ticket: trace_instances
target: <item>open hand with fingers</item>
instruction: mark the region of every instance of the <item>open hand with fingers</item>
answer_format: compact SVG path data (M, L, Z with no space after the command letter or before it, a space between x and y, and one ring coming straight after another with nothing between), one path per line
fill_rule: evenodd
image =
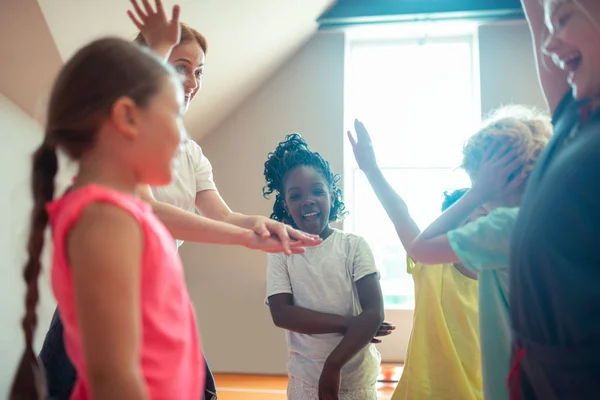
M497 199L512 193L521 187L527 177L526 174L521 172L524 165L525 159L518 148L516 148L510 144L504 144L490 147L484 154L479 168L475 176L472 177L473 185L471 191L480 196L483 202Z
M134 11L128 10L127 13L129 17L135 25L140 31L147 45L156 52L162 55L168 54L172 48L179 43L181 33L179 20L180 8L177 4L173 7L171 19L169 20L166 15L161 0L155 0L155 7L153 8L149 0L130 0L133 7Z
M357 119L356 119L354 123L356 135L356 139L349 130L347 134L352 147L354 155L360 169L364 172L368 172L378 168L374 150L370 136L363 123Z
M287 244L287 248L285 248L280 240L275 236L261 236L253 232L245 246L254 250L259 250L268 253L277 253L300 254L305 252L305 247L302 241L294 240L290 240Z
M285 253L289 255L293 253L300 253L304 251L304 247L311 247L321 243L322 239L317 236L300 231L290 226L263 216L251 216L252 227L251 228L263 241L255 243L261 246L268 245L269 250L258 247L254 248L273 253Z

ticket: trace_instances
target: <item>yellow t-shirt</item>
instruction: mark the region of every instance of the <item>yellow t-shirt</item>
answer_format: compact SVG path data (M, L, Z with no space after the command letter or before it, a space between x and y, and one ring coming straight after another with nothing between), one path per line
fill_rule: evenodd
M478 323L478 281L463 276L452 264L436 265L424 265L416 263L409 258L407 262L408 273L412 274L415 285L415 307L412 333L409 341L403 374L391 400L468 400L483 399L479 330Z

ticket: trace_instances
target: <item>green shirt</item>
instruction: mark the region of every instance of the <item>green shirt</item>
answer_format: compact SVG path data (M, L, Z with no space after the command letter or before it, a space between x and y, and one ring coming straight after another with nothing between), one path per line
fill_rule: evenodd
M448 233L448 239L451 247L464 266L478 274L479 286L479 312L484 390L484 398L494 400L508 400L507 380L510 367L511 335L508 296L509 245L519 208L498 208L476 221Z

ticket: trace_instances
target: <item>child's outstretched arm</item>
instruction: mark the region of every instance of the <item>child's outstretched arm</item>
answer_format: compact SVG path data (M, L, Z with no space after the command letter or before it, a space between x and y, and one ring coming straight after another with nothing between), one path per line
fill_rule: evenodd
M484 156L476 178L473 179L473 187L465 195L446 211L418 236L411 248L411 254L414 260L426 264L434 264L460 262L448 239L448 232L457 228L464 224L473 211L487 202L512 192L522 184L525 177L521 174L515 177L511 178L522 165L523 161L515 151L508 146L497 148L489 149Z
M221 196L217 190L204 190L196 194L195 204L200 214L211 219L228 223L243 228L252 230L259 236L276 240L280 243L284 252L291 254L293 249L300 246L305 247L313 246L319 244L322 240L316 235L311 235L300 231L288 225L263 216L253 215L247 215L232 211Z
M240 245L253 249L273 253L285 252L285 250L280 240L276 237L258 235L255 231L224 222L214 220L185 211L169 204L157 201L147 185L143 185L138 188L139 195L152 206L153 211L169 231L174 238L181 240L202 243L229 245ZM304 246L302 242L290 239L290 251L295 254L304 252Z
M106 204L92 204L85 209L68 235L67 250L73 278L77 315L81 329L85 360L90 383L91 397L95 399L118 400L140 400L149 398L139 366L139 351L141 339L140 272L143 244L142 233L138 224L130 214L117 207Z
M319 398L328 399L337 399L337 395L340 385L340 374L342 367L370 342L384 321L384 307L382 294L377 273L373 273L363 277L355 282L362 309L362 313L352 319L346 333L340 343L332 352L326 360L319 382Z
M365 174L369 182L383 207L394 225L403 246L408 253L411 245L420 232L418 227L410 215L405 201L398 195L385 178L377 163L370 136L362 122L355 120L356 140L349 131L348 136L351 143L355 157L360 168Z

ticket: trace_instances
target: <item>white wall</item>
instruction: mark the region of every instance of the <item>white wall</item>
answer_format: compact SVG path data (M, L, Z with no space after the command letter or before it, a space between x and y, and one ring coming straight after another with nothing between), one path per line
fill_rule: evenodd
M272 203L261 198L261 189L264 184L263 166L266 156L287 133L298 131L305 137L312 148L321 152L337 172L343 172L342 146L345 139L343 121L344 41L341 33L316 33L304 48L218 128L200 142L214 167L216 181L224 198L235 211L269 215ZM285 373L286 350L283 332L273 326L267 309L264 305L266 256L245 250L185 244L182 250L191 295L196 307L206 354L215 371L249 373ZM513 101L545 107L537 79L528 28L524 23L481 26L479 38L481 62L482 113L486 114L494 108Z
M2 293L3 303L0 309L0 324L2 331L0 338L0 398L5 398L10 387L18 361L22 353L24 337L20 325L24 313L25 287L22 276L23 267L26 259L25 245L29 229L29 219L32 203L30 192L30 184L31 154L42 140L42 129L40 125L8 99L0 93L0 124L2 131L0 138L0 171L2 178L0 201L0 252L3 261L0 267L0 293ZM41 294L40 304L38 308L38 329L35 342L36 349L40 349L55 307L55 303L49 287L48 273L44 272L39 281ZM69 172L59 176L58 186L63 187L68 180ZM49 253L47 245L44 257L44 267L47 271Z
M482 112L484 116L494 109L502 105L516 103L547 109L538 80L529 28L524 21L485 26L479 28L479 41Z

